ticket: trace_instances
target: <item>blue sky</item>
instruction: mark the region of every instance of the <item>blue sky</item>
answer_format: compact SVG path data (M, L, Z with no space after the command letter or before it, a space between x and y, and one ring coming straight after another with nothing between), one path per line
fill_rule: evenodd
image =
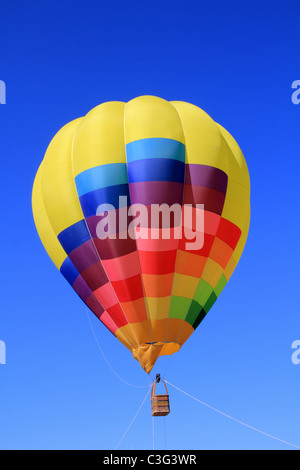
M83 304L51 263L36 233L31 211L31 191L35 174L51 138L66 123L84 114L100 103L112 100L126 101L143 94L157 95L168 100L188 101L202 108L236 138L247 160L251 179L252 218L248 240L241 260L229 283L207 317L178 354L160 360L152 373L166 371L167 380L197 398L234 417L281 439L300 445L299 402L300 366L292 363L292 342L300 339L300 318L297 294L299 265L298 220L300 153L299 128L300 106L292 103L292 81L299 79L299 36L300 6L297 1L165 1L55 1L1 2L1 46L0 79L6 83L6 105L0 105L1 201L2 221L0 339L6 343L7 363L0 365L0 449L113 449L120 440L146 394L146 388L133 388L120 381L107 365L98 349ZM183 449L289 449L286 445L254 432L208 409L169 386L172 413L168 417L155 419L155 449ZM90 315L95 334L111 366L127 382L140 386L148 385L147 376L130 354L96 319ZM120 449L151 449L154 442L149 398L120 445Z

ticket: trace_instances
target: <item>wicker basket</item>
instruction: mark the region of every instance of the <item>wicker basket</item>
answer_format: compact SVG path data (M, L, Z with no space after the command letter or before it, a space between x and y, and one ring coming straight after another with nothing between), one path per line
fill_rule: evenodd
M162 381L164 384L166 390L166 394L155 395L155 392L156 382L153 383L151 397L151 404L152 416L165 416L169 414L170 413L169 396L168 391L166 385L164 381Z

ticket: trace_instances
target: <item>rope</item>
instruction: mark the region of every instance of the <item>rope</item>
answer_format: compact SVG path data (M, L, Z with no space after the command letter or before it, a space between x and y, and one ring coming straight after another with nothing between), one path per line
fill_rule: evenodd
M145 397L138 410L133 419L128 427L120 440L114 450L116 450L119 446L123 440L129 430L134 422L139 413L145 402L151 390L151 389L149 385L149 389Z
M184 391L172 384L166 380L164 381L179 391L186 395L205 406L222 415L246 427L252 430L262 434L266 436L281 442L282 443L293 447L300 450L300 446L291 443L274 436L258 429L251 426L227 414L211 406L196 398Z
M115 375L118 379L127 385L136 388L148 388L149 385L143 386L138 386L130 383L126 381L121 377L118 374L112 367L109 362L104 353L100 345L94 329L91 321L90 318L87 308L86 307L86 312L87 316L92 332L93 335L99 350L101 353L105 361L111 370Z
M154 415L152 418L152 427L153 437L152 435L153 439L153 450L155 450L155 439L154 426L155 422L154 424Z

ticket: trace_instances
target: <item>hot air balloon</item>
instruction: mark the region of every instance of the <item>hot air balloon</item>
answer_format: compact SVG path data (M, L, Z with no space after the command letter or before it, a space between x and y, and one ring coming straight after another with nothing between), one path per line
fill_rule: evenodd
M248 170L243 154L233 137L201 109L189 103L177 101L171 102L152 96L142 96L127 102L108 102L95 107L85 116L68 123L55 135L48 148L35 178L32 197L33 214L38 233L47 252L59 270L83 301L113 335L130 350L146 372L150 372L158 357L178 352L209 311L226 285L240 258L246 241L250 219L250 184Z

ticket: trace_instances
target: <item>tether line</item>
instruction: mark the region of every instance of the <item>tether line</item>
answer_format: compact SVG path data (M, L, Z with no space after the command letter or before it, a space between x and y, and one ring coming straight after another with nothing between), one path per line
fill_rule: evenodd
M101 347L97 337L90 318L87 308L86 309L86 313L91 329L93 335L99 350L103 358L109 367L110 369L118 379L127 385L136 388L148 388L149 385L144 386L140 386L132 384L123 379L113 368L110 364L103 351Z
M262 434L266 436L276 440L284 444L288 445L297 449L300 449L300 446L291 443L287 441L281 439L270 434L260 430L241 421L223 412L200 400L184 391L172 384L166 380L164 381L174 388L193 399L201 404L218 413L244 426L252 430Z
M144 404L151 390L150 386L149 385L149 389L144 399L135 415L131 422L124 433L122 437L118 443L114 450L118 450L117 449L130 429L135 420Z

